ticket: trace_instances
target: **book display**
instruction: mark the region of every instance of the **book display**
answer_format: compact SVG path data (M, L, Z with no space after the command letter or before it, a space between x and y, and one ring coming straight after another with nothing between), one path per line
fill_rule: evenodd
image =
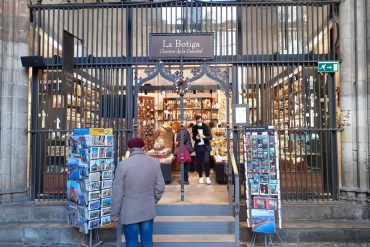
M276 233L275 219L278 219L279 229L282 225L281 212L281 199L280 188L279 167L277 145L277 135L272 126L268 128L246 128L244 139L245 155L245 169L246 183L247 221L249 227L251 227L253 232L262 233Z
M84 128L82 129L75 129L68 139L68 150L69 156L67 160L67 164L69 171L67 183L67 195L68 199L67 222L77 228L84 234L88 234L91 229L94 229L111 223L110 213L111 205L111 192L114 170L113 138L112 129L94 128Z

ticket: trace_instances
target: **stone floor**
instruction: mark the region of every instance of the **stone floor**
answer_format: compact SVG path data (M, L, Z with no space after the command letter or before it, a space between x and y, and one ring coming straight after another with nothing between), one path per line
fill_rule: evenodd
M189 185L185 185L185 193L184 200L185 201L181 202L181 186L176 182L180 177L180 172L174 172L172 182L166 186L165 192L162 198L159 202L159 204L177 204L175 203L184 204L228 204L228 199L227 186L219 184L215 181L215 176L213 172L211 172L210 176L212 183L211 185L207 185L204 177L204 184L199 184L199 177L197 173L193 172L189 172Z

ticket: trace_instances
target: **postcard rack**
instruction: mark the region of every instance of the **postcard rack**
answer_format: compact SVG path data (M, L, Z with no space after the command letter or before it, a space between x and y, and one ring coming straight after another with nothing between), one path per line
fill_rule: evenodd
M67 183L67 195L68 199L67 222L77 228L84 234L90 234L90 244L87 246L97 246L96 244L92 245L92 233L94 229L97 237L97 228L111 224L111 194L114 170L113 139L112 129L96 128L84 128L82 129L75 129L68 139L68 155L67 164L69 172Z
M269 127L253 128L246 128L244 134L245 166L246 186L247 221L248 227L252 228L252 233L259 233L272 234L276 233L276 220L278 223L278 227L282 228L280 181L279 172L278 151L278 141L277 134L273 127Z

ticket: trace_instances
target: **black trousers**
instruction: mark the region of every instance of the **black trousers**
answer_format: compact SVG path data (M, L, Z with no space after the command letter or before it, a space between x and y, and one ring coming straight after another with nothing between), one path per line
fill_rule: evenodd
M206 177L209 177L210 173L210 167L209 160L210 154L206 147L203 145L199 146L197 146L195 150L196 154L197 161L198 165L198 170L199 178L201 178L203 173L203 168L202 166L204 160L205 173Z

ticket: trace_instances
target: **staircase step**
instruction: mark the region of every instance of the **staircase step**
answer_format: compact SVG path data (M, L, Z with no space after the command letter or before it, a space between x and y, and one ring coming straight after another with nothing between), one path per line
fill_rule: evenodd
M215 205L193 204L160 204L156 206L157 217L158 216L226 216L231 214L230 210L228 205L226 204Z
M154 234L166 234L170 235L175 234L234 234L235 224L234 217L228 216L214 216L210 217L202 216L159 216L155 218L154 229Z
M153 237L154 246L157 247L214 247L228 247L234 246L235 236L232 234L202 234L180 235L159 235L155 234ZM122 236L122 242L126 241L125 240L124 236Z
M370 243L370 221L349 221L341 220L343 221L335 220L317 221L301 220L297 220L295 221L287 221L283 222L283 228L278 230L280 237L284 243L298 243L302 242L309 243L317 243L326 242L339 243L343 242L350 243ZM253 234L244 221L241 225L241 241L249 242ZM263 234L257 234L256 242L263 242ZM273 237L273 243L280 243L276 233Z

